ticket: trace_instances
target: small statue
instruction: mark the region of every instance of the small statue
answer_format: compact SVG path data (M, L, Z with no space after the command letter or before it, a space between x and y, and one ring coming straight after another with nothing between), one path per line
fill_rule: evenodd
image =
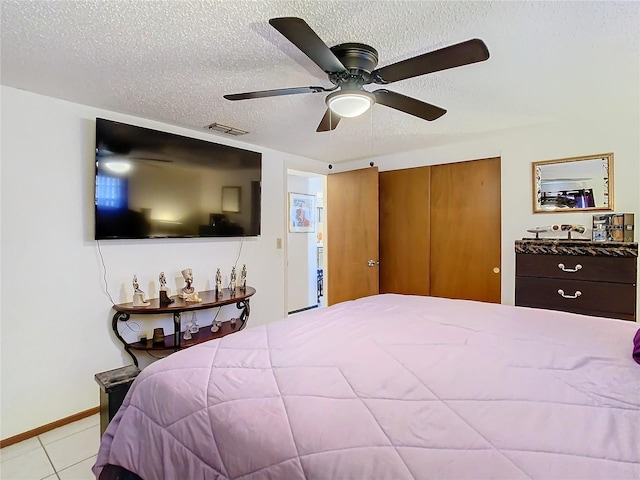
M195 290L192 285L193 281L193 276L191 267L181 271L182 274L185 281L185 286L181 290L180 297L187 302L202 302L202 301Z
M133 279L133 291L134 289L133 298L133 306L146 306L150 305L150 302L144 300L144 293L139 287L137 276L138 275L134 274Z
M218 296L222 294L222 278L221 273L219 267L216 272L215 280L216 296Z
M246 264L243 264L243 267L241 271L240 280L240 288L242 292L246 291L246 279L247 275Z
M139 286L136 273L133 277L133 282L132 282L134 290L134 293L143 293Z
M159 300L161 305L165 305L168 304L173 303L174 300L169 297L169 290L167 286L167 281L164 272L160 272L159 279L160 288L159 289Z
M230 277L230 286L231 296L235 295L236 285L236 280L237 280L236 276L236 272L235 265L232 269Z
M184 298L184 294L190 294L194 292L194 288L192 287L193 279L192 269L188 268L187 269L183 269L181 272L183 277L185 281L185 286L181 289L182 295L183 293L182 298Z
M160 291L166 291L168 290L166 278L164 272L160 272L159 277Z

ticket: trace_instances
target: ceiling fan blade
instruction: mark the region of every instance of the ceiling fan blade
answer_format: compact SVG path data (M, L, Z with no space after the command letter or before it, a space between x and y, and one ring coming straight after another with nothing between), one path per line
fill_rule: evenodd
M473 39L414 57L383 67L372 72L372 77L375 83L385 84L426 74L461 66L483 61L489 59L489 50L483 41L479 39Z
M282 17L269 19L270 24L311 59L315 63L327 73L340 72L346 71L345 67L330 49L318 36L304 20L296 17Z
M335 129L341 118L340 116L334 113L331 109L327 108L326 112L317 128L316 132L322 132L329 131Z
M404 112L429 121L435 120L445 114L447 111L441 108L401 94L384 89L380 89L373 92L376 99L376 103Z
M228 100L241 100L259 98L278 96L321 92L330 91L322 87L314 86L307 87L300 87L280 89L269 90L223 95L224 98Z

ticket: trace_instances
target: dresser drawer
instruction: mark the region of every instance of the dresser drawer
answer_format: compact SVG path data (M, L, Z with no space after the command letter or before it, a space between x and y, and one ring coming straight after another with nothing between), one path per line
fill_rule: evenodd
M557 310L599 316L627 319L635 319L636 284L626 284L572 280L549 279L530 277L516 277L516 289L515 304L519 306L525 306ZM581 293L575 298L565 298L575 296L577 292ZM565 297L557 291L563 290Z
M516 254L516 276L539 277L574 280L590 280L602 282L624 283L635 284L636 280L636 269L637 257L578 256L564 255Z

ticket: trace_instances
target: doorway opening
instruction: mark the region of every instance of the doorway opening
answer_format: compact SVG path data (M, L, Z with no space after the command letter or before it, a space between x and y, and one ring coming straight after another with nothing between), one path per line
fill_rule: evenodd
M292 314L326 305L325 294L325 284L326 270L324 250L326 234L326 218L324 204L326 181L325 175L288 169L287 174L287 257L286 261L287 283L287 313Z

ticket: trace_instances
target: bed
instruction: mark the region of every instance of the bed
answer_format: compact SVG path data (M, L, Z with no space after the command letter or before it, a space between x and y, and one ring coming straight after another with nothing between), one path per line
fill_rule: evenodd
M431 297L383 294L309 311L180 351L145 368L136 379L123 404L103 436L93 473L105 478L121 468L146 480L163 479L427 479L498 478L587 479L640 479L640 367L631 356L638 323L537 309Z

